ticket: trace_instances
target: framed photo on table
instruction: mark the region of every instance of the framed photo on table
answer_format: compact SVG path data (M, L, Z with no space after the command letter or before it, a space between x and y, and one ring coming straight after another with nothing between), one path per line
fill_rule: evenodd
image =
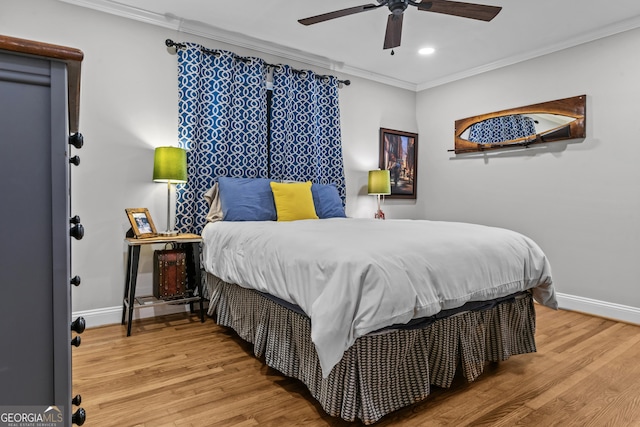
M381 170L390 170L391 190L391 194L386 198L397 198L416 199L417 191L417 166L418 134L390 129L380 128L380 149L379 166Z
M133 233L136 238L144 238L153 237L157 235L156 229L150 214L147 208L127 208L125 210L129 219Z

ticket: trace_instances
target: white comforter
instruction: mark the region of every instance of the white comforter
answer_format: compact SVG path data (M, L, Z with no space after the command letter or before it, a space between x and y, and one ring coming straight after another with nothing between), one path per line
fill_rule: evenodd
M531 288L535 299L546 306L557 308L549 264L544 254L534 241L518 233L503 229L463 223L408 220L387 220L336 218L331 219L284 222L217 222L208 224L203 231L204 244L203 257L205 270L225 281L271 294L301 307L311 320L312 336L325 378L358 337L386 326L405 323L414 318L433 315L441 310L458 307L469 301L488 300Z

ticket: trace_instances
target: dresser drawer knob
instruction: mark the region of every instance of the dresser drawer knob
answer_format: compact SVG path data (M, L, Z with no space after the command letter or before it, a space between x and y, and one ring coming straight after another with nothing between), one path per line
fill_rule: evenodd
M75 165L75 166L79 166L80 164L80 157L76 155L75 155L69 159L69 163Z
M84 409L83 408L79 408L72 416L72 423L81 426L83 425L86 419L86 413Z
M81 240L84 236L84 227L80 224L75 224L70 230L70 235L73 237L77 240Z
M73 405L78 406L81 404L82 400L82 398L80 394L79 394L74 397L73 396L72 403Z
M84 142L83 139L83 135L80 133L74 133L69 136L69 144L73 145L74 147L78 149L82 148Z
M81 284L81 277L77 275L70 279L70 284L77 287L78 286Z
M71 345L77 347L79 347L81 344L81 337L79 336L75 336L71 341Z
M71 323L71 331L73 331L79 334L83 333L86 327L86 323L84 318L79 316L76 320Z

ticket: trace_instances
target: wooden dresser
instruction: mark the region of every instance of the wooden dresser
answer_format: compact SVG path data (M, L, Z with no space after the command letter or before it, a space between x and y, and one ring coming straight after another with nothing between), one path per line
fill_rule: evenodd
M19 39L0 35L0 181L3 187L0 220L3 238L0 244L0 344L0 412L4 418L20 422L44 419L44 424L58 426L83 425L86 415L80 405L81 397L72 392L71 348L80 344L79 334L84 330L84 318L71 320L71 296L73 285L80 285L80 278L73 275L70 262L71 240L83 238L84 230L78 217L72 217L70 210L70 170L79 164L79 158L71 152L82 147L82 135L78 133L80 70L83 53L77 49Z

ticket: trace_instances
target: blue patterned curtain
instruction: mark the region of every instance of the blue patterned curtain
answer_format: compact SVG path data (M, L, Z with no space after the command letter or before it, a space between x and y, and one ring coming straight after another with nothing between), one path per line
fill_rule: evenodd
M469 141L481 144L488 143L505 142L527 137L537 134L536 133L534 120L529 117L518 114L510 115L487 119L471 126L469 136Z
M270 177L276 179L301 181L306 179L319 184L335 184L344 204L345 198L345 185L340 125L340 115L338 99L338 80L333 76L318 76L310 71L299 72L288 66L277 66L273 73L273 89L271 110Z
M241 58L230 52L222 51L206 51L198 44L186 43L186 48L178 49L179 125L179 146L188 151L188 183L177 186L176 228L179 232L200 233L204 225L208 207L202 195L213 185L217 176L242 177L268 177L266 64L259 58Z

